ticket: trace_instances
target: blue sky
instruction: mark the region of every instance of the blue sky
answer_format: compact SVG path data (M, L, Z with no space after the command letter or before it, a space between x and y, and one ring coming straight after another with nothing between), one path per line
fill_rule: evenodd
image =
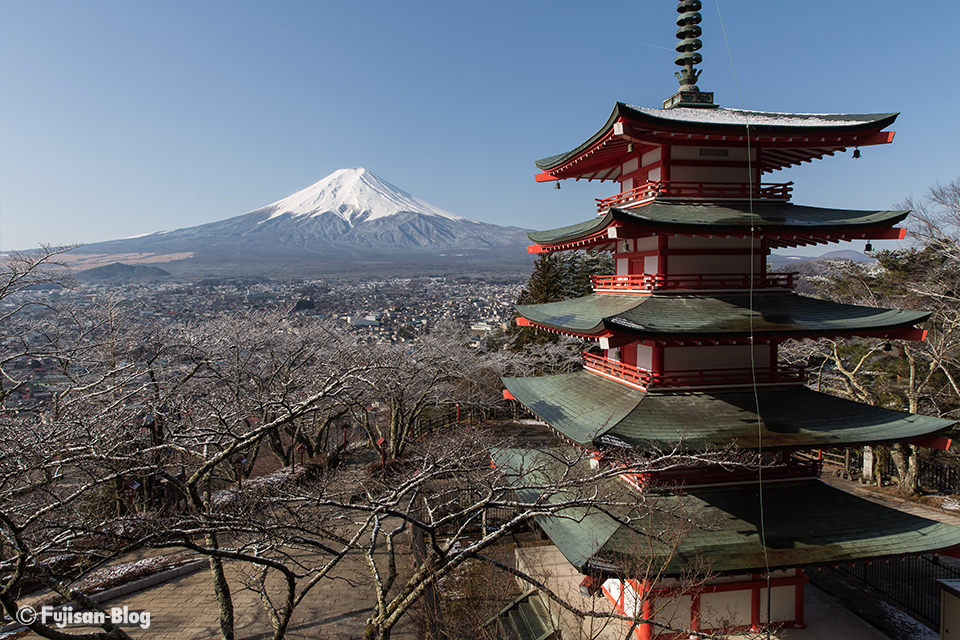
M616 193L615 183L564 183L561 191L534 181L534 160L570 150L602 126L617 100L655 108L676 90L674 58L676 1L496 0L137 1L0 0L0 250L99 241L189 226L240 215L300 190L339 168L363 166L402 189L448 211L486 222L541 230L575 223L593 216L593 199ZM863 158L835 157L768 176L767 182L796 181L794 201L803 205L882 209L960 175L960 55L948 34L960 28L960 3L877 2L719 0L729 54L714 0L704 0L702 90L714 91L720 105L769 111L852 113L900 112L893 145L863 149Z

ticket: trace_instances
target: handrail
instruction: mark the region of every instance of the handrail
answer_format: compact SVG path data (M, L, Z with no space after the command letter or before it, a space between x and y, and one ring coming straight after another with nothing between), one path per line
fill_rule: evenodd
M793 289L795 277L800 273L790 272L788 273L768 273L754 274L752 280L749 274L740 273L732 274L669 274L598 275L590 276L594 292L623 293L641 291L651 292L656 291L698 290L708 289L713 290L782 289Z
M712 465L705 466L683 467L660 471L620 474L620 478L637 488L662 488L682 486L698 486L702 485L715 486L721 483L729 485L755 483L758 471L756 468L740 468L732 470ZM784 465L774 466L763 471L765 480L782 481L819 477L823 466L819 461L792 458Z
M589 370L622 380L644 388L671 388L749 384L753 382L768 384L802 384L805 380L805 368L801 366L779 366L775 369L765 368L737 368L710 370L688 370L657 373L596 354L583 353L584 367Z
M794 182L760 184L744 183L683 182L662 180L647 182L634 188L606 198L596 199L598 212L602 213L612 207L624 207L643 203L657 198L666 199L701 200L746 200L750 199L761 200L789 201Z

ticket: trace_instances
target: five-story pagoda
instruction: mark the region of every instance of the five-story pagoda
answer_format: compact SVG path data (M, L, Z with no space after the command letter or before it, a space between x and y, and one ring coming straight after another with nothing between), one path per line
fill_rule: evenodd
M949 446L938 434L954 423L853 402L807 389L803 369L778 363L778 346L787 339L861 337L922 341L928 313L844 305L795 294L793 274L767 273L766 258L773 249L849 241L902 238L904 231L895 227L909 212L816 208L791 203L792 182L763 183L764 175L853 148L892 143L895 113L855 115L770 113L720 108L698 86L700 1L684 0L678 4L679 91L658 110L618 103L602 128L574 150L538 161L540 182L570 179L616 181L621 192L597 202L598 216L572 226L530 234L533 253L588 249L612 251L617 272L593 278L593 293L575 300L517 307L519 323L598 342L598 348L584 355L583 371L556 376L505 379L506 395L519 401L567 439L602 456L606 448L707 450L732 446L761 452L777 465L760 473L701 467L631 481L673 492L681 484L688 505L722 523L708 531L693 531L667 561L666 580L656 584L636 582L626 568L631 554L650 553L630 546L637 533L605 513L582 518L545 517L539 522L566 558L584 575L600 577L604 591L624 612L626 600L641 598L647 619L655 619L655 599L671 595L671 583L695 557L709 557L720 576L686 599L675 625L696 629L758 628L769 621L803 625L803 567L956 548L960 539L956 528L880 507L820 483L818 464L794 455L800 451L901 442ZM640 637L651 637L653 625L639 625ZM497 464L510 464L504 451Z

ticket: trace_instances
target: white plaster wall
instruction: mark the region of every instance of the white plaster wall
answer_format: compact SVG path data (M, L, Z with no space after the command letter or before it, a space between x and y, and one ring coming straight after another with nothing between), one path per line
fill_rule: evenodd
M750 345L720 345L716 346L681 346L664 348L664 371L710 370L740 368L747 368L751 367ZM755 345L755 364L758 369L764 369L770 367L770 345Z
M669 274L750 274L750 257L744 254L740 255L672 255L668 257L667 269ZM754 261L754 274L759 273L760 263L760 256L755 256Z
M639 169L639 158L633 158L622 164L621 170L623 175L631 173Z
M771 606L770 617L775 622L779 622L796 619L795 602L795 593L796 587L792 586L783 586L771 588L772 593L770 598ZM767 604L768 594L766 589L761 589L760 616L761 623L767 622Z
M650 370L652 369L653 347L647 346L640 344L636 344L637 356L637 366L642 369Z
M617 258L616 263L616 275L629 275L629 260L626 258Z
M728 592L706 593L701 596L701 627L706 629L746 625L751 624L751 594L750 590Z
M636 590L626 581L623 588L623 595L624 615L635 617L640 614L640 605Z
M622 181L621 184L621 192L626 192L632 190L634 187L634 181L631 177L627 179Z
M658 240L656 236L649 236L647 237L639 238L635 239L636 250L641 251L656 250L658 246Z
M668 247L671 249L749 249L751 245L750 239L746 238L711 238L699 236L690 237L684 236L676 236L668 238ZM756 240L753 244L757 245Z
M607 591L615 600L619 600L620 595L621 591L621 584L619 580L613 579L608 579L602 585Z
M656 148L643 154L641 158L641 165L644 167L659 161L662 159L662 147L656 147Z
M750 174L747 167L725 167L709 166L705 167L687 166L672 166L670 170L671 176L671 182L693 182L716 183L748 183ZM708 158L713 161L718 158Z
M691 624L691 608L692 596L685 595L678 598L659 598L653 600L654 616L654 621L680 628L689 628Z
M676 145L671 148L671 159L698 159L721 161L746 161L748 156L746 147L733 147L727 148L730 155L724 156L700 156L700 146L684 146ZM756 147L751 147L750 152L751 159L755 161L756 157Z
M643 273L650 274L656 274L658 265L658 256L646 256L643 260Z

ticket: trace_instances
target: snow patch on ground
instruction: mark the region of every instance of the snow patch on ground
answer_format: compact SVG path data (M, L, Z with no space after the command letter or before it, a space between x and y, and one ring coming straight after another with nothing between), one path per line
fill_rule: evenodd
M940 640L940 635L918 621L899 610L882 601L878 601L879 605L883 608L886 614L898 626L902 629L908 630L909 636L915 640Z
M211 497L211 507L222 508L237 500L240 493L247 494L253 494L264 493L277 490L301 477L307 470L302 466L298 466L295 471L290 467L284 467L266 475L243 481L242 488L234 486L223 489L214 493Z
M94 572L70 587L75 590L90 595L138 580L187 563L198 558L195 554L188 552L182 552L169 555L161 555L108 567ZM65 598L58 594L53 594L33 604L37 609L45 605L55 606L66 602Z

